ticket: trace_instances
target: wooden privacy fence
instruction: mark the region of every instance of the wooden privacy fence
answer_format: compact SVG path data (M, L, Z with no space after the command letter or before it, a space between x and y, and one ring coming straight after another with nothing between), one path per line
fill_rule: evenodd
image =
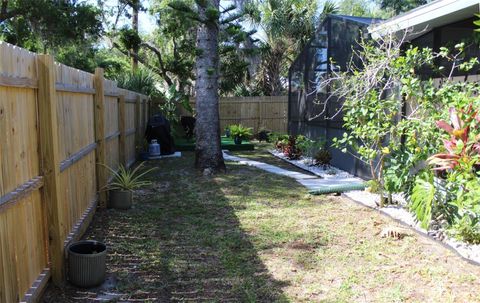
M146 96L118 88L115 82L104 79L102 68L92 74L71 68L54 62L52 56L35 54L14 46L0 42L0 302L35 301L51 275L56 284L62 284L64 280L65 247L73 240L80 237L88 225L98 204L104 206L106 202L106 191L98 191L107 183L110 176L107 170L96 163L105 163L115 169L119 164L130 165L135 161L137 142L142 139L148 116L148 101Z
M252 127L256 134L261 128L282 133L287 133L288 115L288 96L264 96L262 97L222 97L219 102L220 126L222 130L229 125L234 124L242 124L243 126ZM195 109L195 100L191 100L190 104ZM183 115L189 115L191 114L182 110Z
M287 114L288 105L288 96L266 96L264 97L235 97L221 98L219 108L221 129L225 129L228 125L235 124L241 124L245 126L253 128L254 133L257 133L261 128L276 132L287 133L288 113Z

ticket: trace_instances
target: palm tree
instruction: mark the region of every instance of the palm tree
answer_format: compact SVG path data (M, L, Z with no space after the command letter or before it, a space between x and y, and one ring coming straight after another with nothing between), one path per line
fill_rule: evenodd
M327 0L323 3L323 7L322 12L320 16L320 20L323 20L327 15L334 14L338 14L340 10L337 4L337 3L332 0Z
M317 2L310 0L256 0L255 3L259 10L260 20L257 25L265 35L262 47L262 61L256 76L265 95L277 95L283 92L286 78L290 64L307 43L315 31L317 6Z

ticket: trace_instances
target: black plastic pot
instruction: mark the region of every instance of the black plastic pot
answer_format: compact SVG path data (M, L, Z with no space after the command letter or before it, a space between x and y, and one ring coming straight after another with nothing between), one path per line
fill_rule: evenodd
M69 280L73 285L84 288L88 288L100 285L104 282L106 270L106 245L100 242L91 240L86 240L74 243L68 247L68 259L69 269L68 274Z
M240 145L242 142L244 140L240 137L236 136L232 139L234 139L234 143L238 145Z
M125 210L126 209L130 209L132 205L133 198L132 191L126 190L111 190L109 193L109 207L112 208Z

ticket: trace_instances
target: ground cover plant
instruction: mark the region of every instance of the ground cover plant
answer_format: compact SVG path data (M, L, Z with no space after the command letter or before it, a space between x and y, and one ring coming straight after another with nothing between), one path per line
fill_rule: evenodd
M376 212L335 196L310 196L304 188L290 179L233 163L227 163L228 173L205 178L193 168L194 158L192 153L185 153L181 159L167 159L148 162L148 166L159 167L147 177L153 184L143 190L136 192L134 207L127 212L114 210L100 210L84 237L105 241L108 246L108 283L99 288L83 290L68 286L63 291L49 285L42 302L86 302L96 300L128 302L345 302L474 302L480 295L478 284L480 268L466 262L436 243L410 232L402 240L380 237L381 229L395 223ZM243 152L239 155L276 160L260 148L257 152Z

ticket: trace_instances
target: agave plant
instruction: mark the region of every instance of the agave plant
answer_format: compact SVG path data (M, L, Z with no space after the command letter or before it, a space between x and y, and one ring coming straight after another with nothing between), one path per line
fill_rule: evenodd
M477 111L473 109L473 105L471 103L466 110L456 110L454 107L449 109L451 125L444 121L437 121L436 123L438 127L444 130L450 135L449 139L444 139L443 141L446 152L433 155L428 159L428 163L435 166L433 170L443 170L454 169L462 163L477 161L477 158L480 154L480 136L479 132L480 124L480 116Z
M132 170L126 168L122 165L120 165L118 171L117 171L106 165L100 164L105 167L112 173L113 177L113 181L106 186L110 190L114 190L131 191L151 184L150 181L141 180L144 176L156 168L151 168L140 173L140 168L144 167L144 163L142 161L137 167Z

